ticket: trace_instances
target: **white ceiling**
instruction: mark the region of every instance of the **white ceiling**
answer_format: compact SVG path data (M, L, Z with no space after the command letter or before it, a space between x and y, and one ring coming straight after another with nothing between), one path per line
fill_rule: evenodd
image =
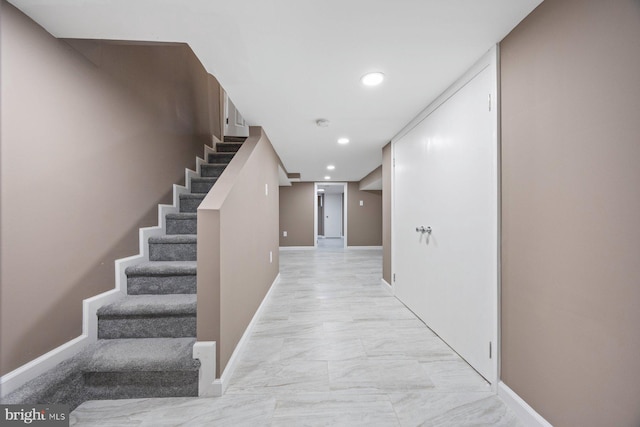
M328 173L334 181L358 181L381 163L381 149L392 137L537 6L541 0L169 0L8 0L57 37L149 41L187 42L209 72L217 77L249 124L263 126L289 172L300 172L302 181L321 181ZM385 73L386 79L381 87L365 88L358 81L362 75L373 70ZM323 117L331 121L328 128L317 128L315 120ZM350 144L342 146L335 142L340 135L350 138ZM336 169L327 173L327 164L335 165Z

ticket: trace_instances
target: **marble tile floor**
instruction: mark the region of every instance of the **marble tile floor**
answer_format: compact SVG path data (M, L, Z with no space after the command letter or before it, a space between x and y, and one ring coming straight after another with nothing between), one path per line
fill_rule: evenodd
M380 283L382 255L380 250L348 250L333 248L319 248L313 251L281 251L281 279L272 292L247 344L225 395L217 398L178 398L87 401L72 412L69 423L75 426L354 426L520 426L519 421L479 375L420 321Z
M329 237L319 236L317 242L317 248L344 248L344 237Z

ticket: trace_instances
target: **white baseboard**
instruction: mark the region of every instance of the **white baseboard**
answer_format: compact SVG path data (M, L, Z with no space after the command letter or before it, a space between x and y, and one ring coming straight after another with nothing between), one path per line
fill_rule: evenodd
M0 377L0 397L3 397L64 361L72 357L89 345L97 341L97 310L101 307L125 296L127 279L125 273L126 267L149 260L148 238L165 234L166 226L166 214L179 212L179 194L190 192L191 178L200 175L200 164L207 162L203 158L196 157L196 171L185 168L185 186L173 184L173 205L158 204L158 226L139 228L139 254L115 260L115 288L87 299L83 300L82 334L10 372ZM204 158L210 153L215 152L210 146L204 145Z
M315 248L315 246L280 246L279 249L282 250L314 250Z
M241 338L235 348L223 372L219 379L215 379L212 384L208 382L206 385L199 384L199 393L201 390L210 394L199 394L200 397L209 396L220 396L224 394L229 384L231 378L237 367L238 363L255 325L258 321L271 294L280 279L280 274L278 274L269 289L244 332ZM207 382L211 376L215 377L215 341L213 350L214 358L212 368L210 364L204 365L201 359L200 380L204 377ZM194 358L198 358L196 355L195 347L202 343L197 342L194 347ZM203 373L203 366L210 371Z
M6 374L0 380L0 395L3 397L15 390L27 382L46 372L65 360L72 357L84 348L88 343L88 336L82 335L77 337L33 360Z
M347 249L356 250L380 250L384 247L380 246L347 246Z
M517 416L526 427L552 427L552 425L547 421L530 406L519 396L503 382L498 382L498 394L507 405Z

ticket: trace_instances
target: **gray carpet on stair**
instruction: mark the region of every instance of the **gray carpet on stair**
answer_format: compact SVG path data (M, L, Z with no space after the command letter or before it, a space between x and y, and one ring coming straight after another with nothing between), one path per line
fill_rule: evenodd
M208 193L213 186L217 180L217 177L202 177L200 178L192 178L191 183L191 193Z
M130 338L193 337L196 333L196 294L185 294L183 295L131 295L113 303L102 307L98 311L98 339L115 339Z
M158 294L195 294L197 287L197 281L196 277L197 265L195 261L157 261L153 262L147 262L126 268L127 282L127 291L129 295Z
M150 261L195 261L197 256L197 235L164 235L149 238L149 257Z
M197 234L197 212L183 212L181 213L166 214L166 234L172 235L177 234Z
M192 348L196 338L148 338L140 339L103 340L98 341L92 354L88 356L85 368L86 372L121 372L144 371L154 372L169 371L183 371L198 370L200 362L192 358Z
M202 201L206 196L206 194L201 194L199 193L193 194L186 193L188 194L181 194L179 198L180 198L180 212L185 213L190 213L197 212L198 207Z

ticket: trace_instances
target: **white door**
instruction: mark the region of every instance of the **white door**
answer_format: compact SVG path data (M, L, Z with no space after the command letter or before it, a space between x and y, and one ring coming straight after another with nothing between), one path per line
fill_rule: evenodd
M342 237L342 219L343 215L342 206L342 193L327 193L324 197L324 237Z
M242 116L225 92L224 95L224 109L225 123L224 136L232 136L249 137L249 128Z
M497 364L489 357L495 358L497 318L497 166L496 111L489 111L489 94L495 99L495 68L490 66L478 74L410 131L394 143L394 266L396 295L463 358L490 382L494 381ZM431 227L431 234L416 231L416 227Z

